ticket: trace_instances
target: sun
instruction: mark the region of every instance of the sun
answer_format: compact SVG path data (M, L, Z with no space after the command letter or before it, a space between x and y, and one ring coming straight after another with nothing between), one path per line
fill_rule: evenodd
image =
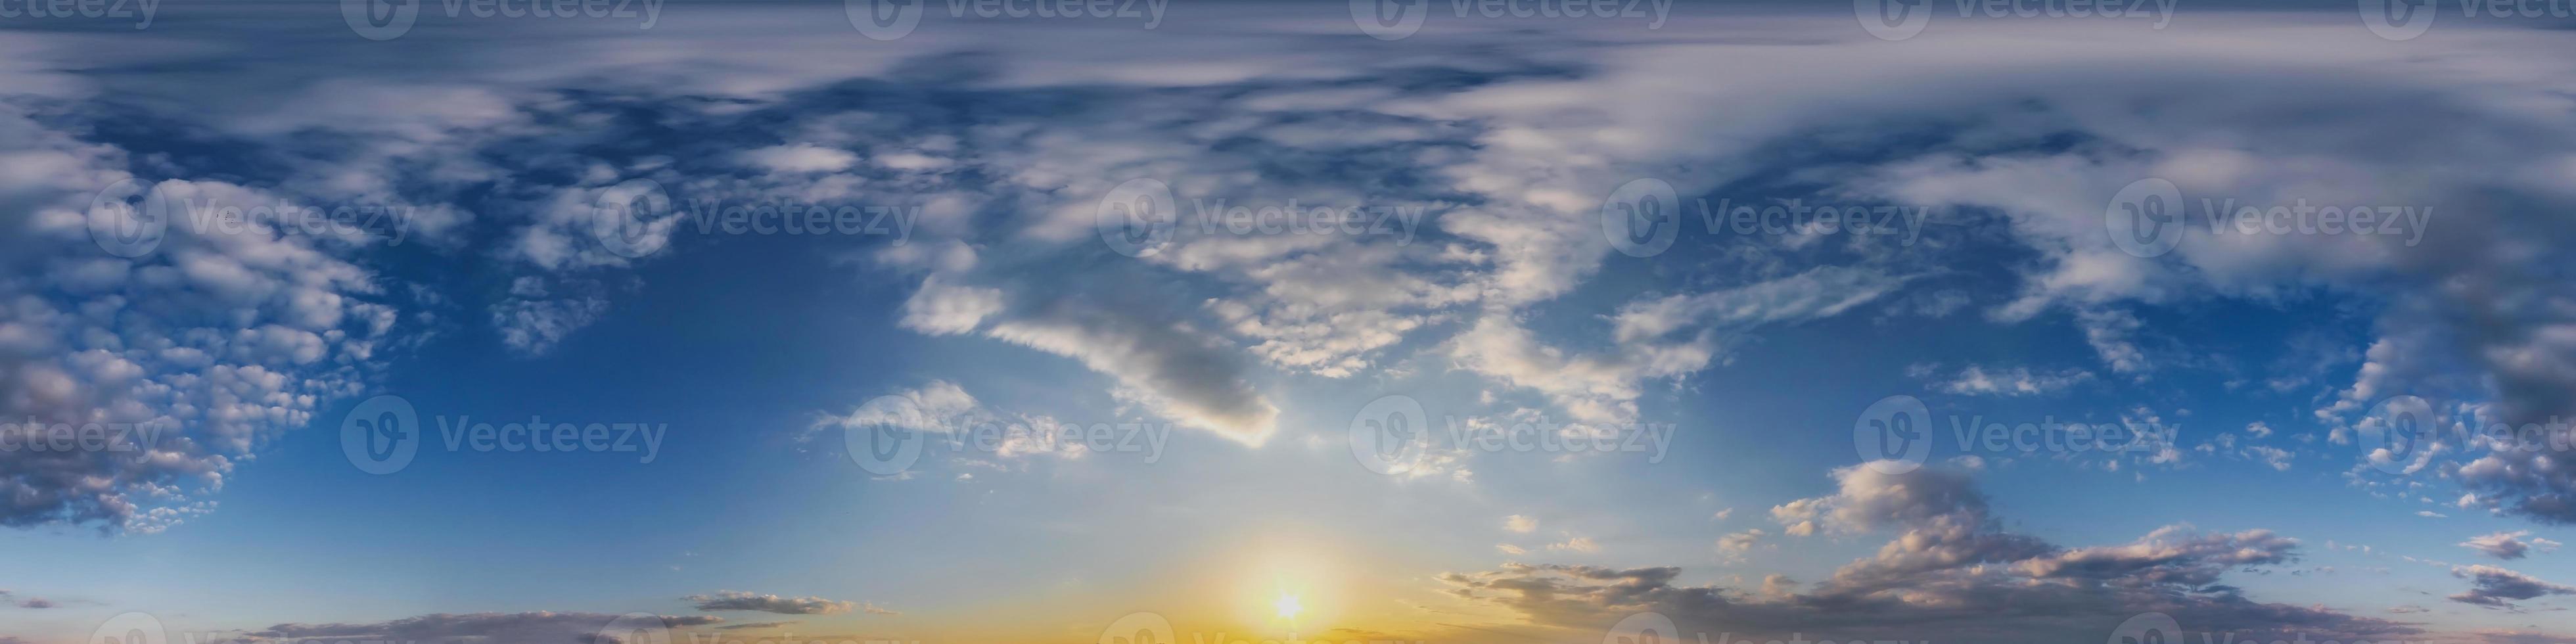
M1274 603L1278 616L1284 619L1294 619L1303 609L1298 597L1291 594L1281 594Z

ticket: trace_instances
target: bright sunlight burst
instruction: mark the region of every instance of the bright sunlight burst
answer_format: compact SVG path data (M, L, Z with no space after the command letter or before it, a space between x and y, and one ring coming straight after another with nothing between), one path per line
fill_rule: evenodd
M1282 594L1274 603L1278 616L1284 619L1294 619L1302 609L1302 605L1296 595Z

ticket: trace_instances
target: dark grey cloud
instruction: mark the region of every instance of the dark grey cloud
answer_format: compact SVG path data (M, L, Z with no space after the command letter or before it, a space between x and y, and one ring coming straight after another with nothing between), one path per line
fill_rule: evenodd
M830 600L817 597L789 597L728 590L710 594L692 595L682 598L695 603L696 609L708 611L752 611L785 614L819 614L823 615L847 613L857 606L855 602Z
M2452 601L2495 608L2511 608L2514 601L2534 599L2544 596L2576 594L2576 588L2544 581L2519 572L2486 565L2474 565L2453 568L2452 575L2472 581L2470 589L2447 597Z

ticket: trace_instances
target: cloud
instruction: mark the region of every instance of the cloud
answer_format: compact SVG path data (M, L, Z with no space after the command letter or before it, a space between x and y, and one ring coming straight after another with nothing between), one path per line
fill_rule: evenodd
M1537 520L1529 516L1515 514L1505 517L1504 528L1509 532L1525 534L1535 531L1537 525Z
M805 614L828 615L846 613L858 606L855 602L829 600L817 597L786 597L728 590L709 595L692 595L682 598L695 603L697 610L710 611L752 611L783 614Z
M2530 552L2553 552L2562 544L2545 538L2533 538L2526 542L2520 539L2531 534L2529 530L2507 532L2501 531L2472 538L2457 545L2503 560L2522 559Z
M630 615L569 612L527 612L515 613L433 614L375 623L285 623L247 632L251 637L292 642L312 642L354 640L412 641L450 643L491 642L526 642L532 644L599 644L616 639L606 633L641 627L677 628L721 624L722 618L711 616L649 616L641 621Z
M2561 595L2576 594L2576 588L2543 581L2518 572L2486 565L2473 565L2451 569L2453 576L2471 580L2471 589L2448 597L2452 601L2495 608L2511 608L2513 601L2526 600L2548 595Z
M1930 385L1936 390L1959 395L2026 396L2061 391L2092 379L2092 373L2079 370L2069 370L2054 372L2034 372L2025 367L1989 371L1977 365L1969 365L1950 378Z
M1659 611L1690 630L1757 635L1830 632L1841 636L2043 642L2097 636L2140 612L2165 612L2195 630L2364 639L2416 633L2411 625L2318 608L2253 602L2218 581L2222 572L2280 565L2295 559L2295 542L2264 531L2203 535L2178 526L2158 530L2130 544L2063 549L2031 537L2001 533L1982 496L1963 476L1926 469L1890 476L1858 466L1836 470L1837 494L1782 505L1774 514L1792 524L1850 534L1895 530L1901 533L1870 558L1853 562L1805 593L1795 592L1785 578L1765 579L1759 592L1676 584L1682 569L1513 564L1492 571L1441 575L1457 597L1515 611L1537 624L1574 631L1595 630L1634 612Z

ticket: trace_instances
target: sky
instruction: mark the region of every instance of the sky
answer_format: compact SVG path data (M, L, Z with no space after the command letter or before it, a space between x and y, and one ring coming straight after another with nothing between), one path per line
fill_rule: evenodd
M702 0L0 0L0 553L0 644L658 644L1458 642L2546 643L2576 640L2576 371L2576 263L2576 6L2561 2L1603 2L1566 0L713 2Z

